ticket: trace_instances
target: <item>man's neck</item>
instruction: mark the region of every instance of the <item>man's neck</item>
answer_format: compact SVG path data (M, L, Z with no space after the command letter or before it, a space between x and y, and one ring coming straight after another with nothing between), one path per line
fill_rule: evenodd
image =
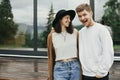
M88 26L86 26L87 28L91 27L96 23L92 20Z

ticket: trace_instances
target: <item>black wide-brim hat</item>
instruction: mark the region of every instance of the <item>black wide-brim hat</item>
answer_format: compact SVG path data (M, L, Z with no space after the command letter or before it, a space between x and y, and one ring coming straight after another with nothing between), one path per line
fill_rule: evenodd
M67 11L63 9L61 10L59 10L56 15L54 20L53 21L52 26L55 27L56 23L63 17L66 15L70 15L70 20L72 21L74 19L75 15L75 11L73 10L67 10Z

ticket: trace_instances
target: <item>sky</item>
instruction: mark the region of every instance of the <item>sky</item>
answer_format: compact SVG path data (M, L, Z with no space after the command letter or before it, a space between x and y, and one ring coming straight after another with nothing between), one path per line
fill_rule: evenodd
M57 13L57 11L61 9L65 9L67 10L71 9L75 10L75 9L79 4L84 3L88 3L89 5L89 0L38 0L38 11L37 15L38 13L37 19L38 17L38 25L40 25L45 26L47 22L47 19L51 5L51 3L53 4L53 8L55 13ZM33 25L33 0L10 0L12 8L12 12L14 16L14 21L17 23L23 23L31 25ZM107 0L94 0L95 2L95 20L98 21L102 18L101 17L104 13L103 5L104 5L106 1L109 1ZM73 21L73 25L77 25L81 24L78 19L77 15L76 15L74 20Z

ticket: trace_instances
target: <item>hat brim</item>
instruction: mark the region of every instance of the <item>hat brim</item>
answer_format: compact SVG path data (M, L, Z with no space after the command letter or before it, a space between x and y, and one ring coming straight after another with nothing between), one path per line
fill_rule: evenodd
M59 20L60 19L66 15L70 15L70 20L72 21L74 19L75 15L75 11L73 10L69 10L64 12L60 15L58 16L60 17L55 17L55 19L53 21L52 26L55 27L55 25Z

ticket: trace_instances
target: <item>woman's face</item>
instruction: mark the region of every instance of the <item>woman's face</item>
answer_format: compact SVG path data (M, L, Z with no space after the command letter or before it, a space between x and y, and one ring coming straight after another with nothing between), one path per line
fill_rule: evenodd
M69 27L70 21L71 23L70 16L71 15L66 15L63 17L62 18L60 21L61 26L65 27Z

